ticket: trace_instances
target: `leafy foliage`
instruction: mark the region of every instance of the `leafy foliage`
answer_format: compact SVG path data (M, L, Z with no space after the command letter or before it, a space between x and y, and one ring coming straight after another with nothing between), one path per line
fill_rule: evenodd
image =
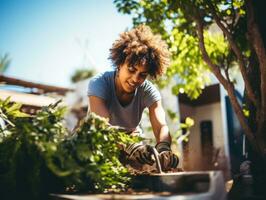
M1 198L8 199L41 199L46 199L48 194L52 192L83 191L102 191L112 188L123 188L129 179L126 168L121 165L118 159L119 151L118 145L121 143L125 144L135 141L123 132L114 127L110 127L105 120L92 114L83 121L78 129L72 134L68 132L64 125L63 119L66 108L59 105L59 103L45 107L34 116L30 116L19 111L20 105L12 103L7 99L4 101L0 100L0 119L4 121L5 125L0 128L0 188Z
M77 69L73 75L72 74L71 81L74 83L84 80L91 77L95 74L95 71L94 70L84 69Z
M175 78L177 84L172 89L173 94L177 94L180 92L185 92L192 99L197 98L200 94L205 85L209 84L210 82L208 65L201 59L201 53L198 44L198 39L196 33L196 25L191 18L186 17L184 12L181 10L178 2L183 2L181 1L152 1L148 0L136 1L114 0L119 12L133 15L132 16L134 25L144 23L150 26L156 33L160 33L167 43L172 54L172 62L167 71L166 76L157 82L160 87L166 86L171 78ZM221 56L220 52L216 52L216 47L222 47L225 52L228 47L227 43L221 39L222 35L221 33L217 32L215 37L206 34L206 38L210 41L207 45L210 52L213 52L211 56L213 60ZM211 22L209 21L205 21L206 26L210 26Z
M48 177L53 177L46 165L45 157L56 152L56 148L65 135L66 129L63 128L62 123L64 108L55 109L56 105L52 105L48 107L44 107L42 111L38 113L35 117L29 116L19 111L20 105L13 103L12 104L8 98L0 103L1 117L6 123L5 127L1 128L0 133L1 140L0 147L0 177L1 194L5 198L15 199L17 195L22 197L20 198L35 198L42 197L49 189L49 185L45 186Z
M7 54L5 54L2 56L0 56L0 74L2 74L7 70L10 65L11 59L10 61L9 54L5 53Z
M243 53L248 54L249 52L245 38L245 33L240 31L244 29L243 20L244 13L242 0L236 1L231 1L215 0L211 1L193 0L186 1L182 0L159 1L143 0L139 1L131 0L113 0L119 12L127 14L131 14L134 26L143 23L150 26L155 33L159 33L167 43L172 54L172 62L167 71L166 76L156 82L161 88L168 84L170 79L174 78L176 82L172 89L172 93L176 95L180 93L186 93L192 99L197 98L201 93L203 88L210 83L210 72L209 67L206 62L202 59L202 53L199 47L199 39L197 33L197 28L196 19L202 20L204 28L205 47L211 60L218 66L220 66L222 71L236 66L236 58L228 42L225 38L222 31L215 24L214 17L210 10L209 4L214 4L217 12L223 23L227 24L233 36L242 49ZM232 72L228 74L232 77Z
M122 143L126 145L134 140L124 133L113 127L110 127L105 120L95 115L91 115L81 123L81 125L73 135L60 144L58 151L53 157L51 157L50 163L54 173L60 175L63 171L66 175L65 182L69 184L74 184L77 189L94 191L95 190L103 191L111 186L117 188L115 187L123 188L128 180L127 171L121 164L118 159L118 156L120 151L118 145ZM54 168L52 162L57 163L56 167L60 166L60 170Z
M177 127L179 127L176 131L172 133L172 137L177 139L178 140L174 140L174 143L178 141L188 141L188 137L190 133L190 129L193 125L194 127L194 120L192 118L188 117L186 117L185 121L180 123L179 122L179 118L176 113L168 109L167 112L168 115L172 122L172 123L180 125Z

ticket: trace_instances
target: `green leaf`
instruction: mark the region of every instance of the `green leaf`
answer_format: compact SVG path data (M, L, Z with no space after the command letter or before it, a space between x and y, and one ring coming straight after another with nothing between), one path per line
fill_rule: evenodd
M194 120L192 118L188 117L185 119L185 125L186 123L187 127L192 127L194 124Z

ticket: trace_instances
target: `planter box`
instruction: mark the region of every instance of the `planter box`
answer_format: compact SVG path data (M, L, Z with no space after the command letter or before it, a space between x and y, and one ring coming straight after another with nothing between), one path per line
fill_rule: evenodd
M122 194L109 194L79 195L54 195L55 199L67 199L80 200L84 199L88 200L103 199L163 199L198 200L225 200L227 195L225 190L225 186L223 177L222 172L218 171L196 171L194 172L186 172L170 173L162 174L142 175L136 176L132 183L132 188L134 192L130 193Z

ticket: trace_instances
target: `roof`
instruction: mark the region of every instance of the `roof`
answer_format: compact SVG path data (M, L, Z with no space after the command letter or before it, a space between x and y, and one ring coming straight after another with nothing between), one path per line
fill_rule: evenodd
M21 86L29 88L34 88L38 89L38 93L40 94L53 92L57 93L61 95L66 95L64 94L70 91L73 91L73 89L69 88L60 87L43 84L35 83L28 81L23 80L11 77L5 76L0 74L0 83L3 83L8 85L12 85Z
M27 105L39 107L46 106L50 104L54 103L58 100L56 99L51 97L39 95L30 94L18 92L5 90L0 89L0 99L4 100L5 99L9 97L10 97L12 102L16 102L20 103L24 105Z
M208 104L218 102L220 101L220 88L219 84L215 84L213 85L207 86L202 90L202 94L200 94L200 95L197 99L191 100L185 93L181 94L178 95L178 98L181 104L182 103L192 106L199 106Z

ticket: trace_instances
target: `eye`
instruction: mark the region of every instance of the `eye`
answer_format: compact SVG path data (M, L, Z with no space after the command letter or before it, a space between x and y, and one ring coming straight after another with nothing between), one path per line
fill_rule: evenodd
M133 67L128 67L128 71L131 72L135 72L135 68Z
M148 73L142 73L140 74L141 78L145 79L148 75Z

